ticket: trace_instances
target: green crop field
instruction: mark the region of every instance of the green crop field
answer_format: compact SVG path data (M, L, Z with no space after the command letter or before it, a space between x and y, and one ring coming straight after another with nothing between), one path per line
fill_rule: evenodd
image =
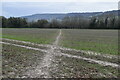
M86 30L74 29L72 30L62 30L61 45L62 46L75 49L80 50L86 50L98 52L100 53L113 54L117 55L118 53L118 31L116 30Z
M79 50L86 50L98 52L103 53L109 54L113 54L117 55L118 53L118 31L116 30L84 30L76 29L72 30L68 29L69 30L62 30L62 34L60 42L60 45L64 47L71 48ZM52 29L3 29L3 33L2 37L5 38L19 40L32 42L36 43L45 44L52 44L52 43L55 39L55 38L58 34L58 30Z
M5 38L19 40L32 42L36 43L45 44L52 44L52 43L55 39L55 38L58 34L58 30L50 29L45 30L47 29L12 29L6 28L8 29L2 29L3 34L2 37Z

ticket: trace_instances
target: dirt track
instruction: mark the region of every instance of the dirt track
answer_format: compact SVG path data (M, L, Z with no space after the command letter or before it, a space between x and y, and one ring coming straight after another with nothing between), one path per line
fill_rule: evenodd
M61 52L61 50L67 51L65 50L71 51L80 52L91 55L100 56L104 57L105 58L111 59L118 58L117 56L113 55L102 55L95 53L95 54L92 52L88 52L82 51L71 49L63 48L58 46L59 42L62 32L60 29L58 36L56 38L55 43L54 41L53 45L48 45L36 44L28 42L15 40L7 39L2 39L6 41L2 42L0 42L7 45L11 45L20 47L29 49L39 51L41 51L45 53L45 57L44 55L42 62L40 62L38 66L34 69L36 70L30 70L25 73L23 77L38 78L51 78L50 73L53 69L54 69L56 72L58 68L56 68L58 67L54 64L51 63L55 61L55 57L58 56L63 56L71 58L75 58L79 60L84 60L88 62L94 63L104 66L109 66L115 68L119 68L120 66L119 64L118 66L118 64L106 61L99 60L83 57L85 56L80 56L68 54ZM32 45L43 46L41 47L46 47L49 49L43 49L27 46L21 45L20 43ZM15 42L17 43L14 43Z

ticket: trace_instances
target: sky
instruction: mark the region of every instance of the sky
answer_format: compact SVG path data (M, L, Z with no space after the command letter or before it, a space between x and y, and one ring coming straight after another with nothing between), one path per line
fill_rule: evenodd
M51 13L71 13L78 12L76 13L83 12L101 12L113 10L117 10L118 8L118 4L119 0L2 0L2 3L0 3L1 12L0 15L7 17L14 17L12 16L16 17L25 16L34 14Z

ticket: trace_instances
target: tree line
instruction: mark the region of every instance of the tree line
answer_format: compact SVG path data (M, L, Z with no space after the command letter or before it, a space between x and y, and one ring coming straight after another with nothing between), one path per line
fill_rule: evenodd
M118 16L110 17L106 17L102 18L96 17L87 18L75 17L66 17L61 20L54 19L50 21L43 19L35 21L30 22L26 21L28 20L24 18L14 17L6 18L2 16L1 19L2 17L2 28L57 28L72 29L120 29L120 18L116 17Z

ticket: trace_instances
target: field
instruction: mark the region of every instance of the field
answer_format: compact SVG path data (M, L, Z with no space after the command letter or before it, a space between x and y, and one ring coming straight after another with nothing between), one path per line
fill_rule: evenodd
M54 41L56 36L57 36L58 30L46 29L48 30L42 29L43 30L37 29L4 29L2 30L3 34L2 37L5 38L19 40L32 42L36 43L45 44L50 44Z
M106 54L113 54L117 55L118 53L118 31L116 30L63 30L62 32L63 34L61 44L62 46L75 49L80 50L86 50L93 51Z
M14 77L12 78L16 77L23 76L22 74L29 69L32 69L38 65L38 64L42 59L42 58L44 55L44 53L39 51L35 51L22 48L9 45L3 45L3 54L2 52L3 59L3 63L2 65L3 69L2 73L4 77Z
M34 28L28 29L12 29L6 28L8 29L3 29L3 38L1 44L3 44L2 54L3 58L3 66L2 64L3 70L2 69L3 74L3 78L29 78L27 77L34 78L85 78L117 78L119 74L118 70L120 66L119 67L117 51L118 51L118 35L117 30L80 30L72 29L74 30L66 29L68 30L63 29L59 30L60 29L32 29Z

